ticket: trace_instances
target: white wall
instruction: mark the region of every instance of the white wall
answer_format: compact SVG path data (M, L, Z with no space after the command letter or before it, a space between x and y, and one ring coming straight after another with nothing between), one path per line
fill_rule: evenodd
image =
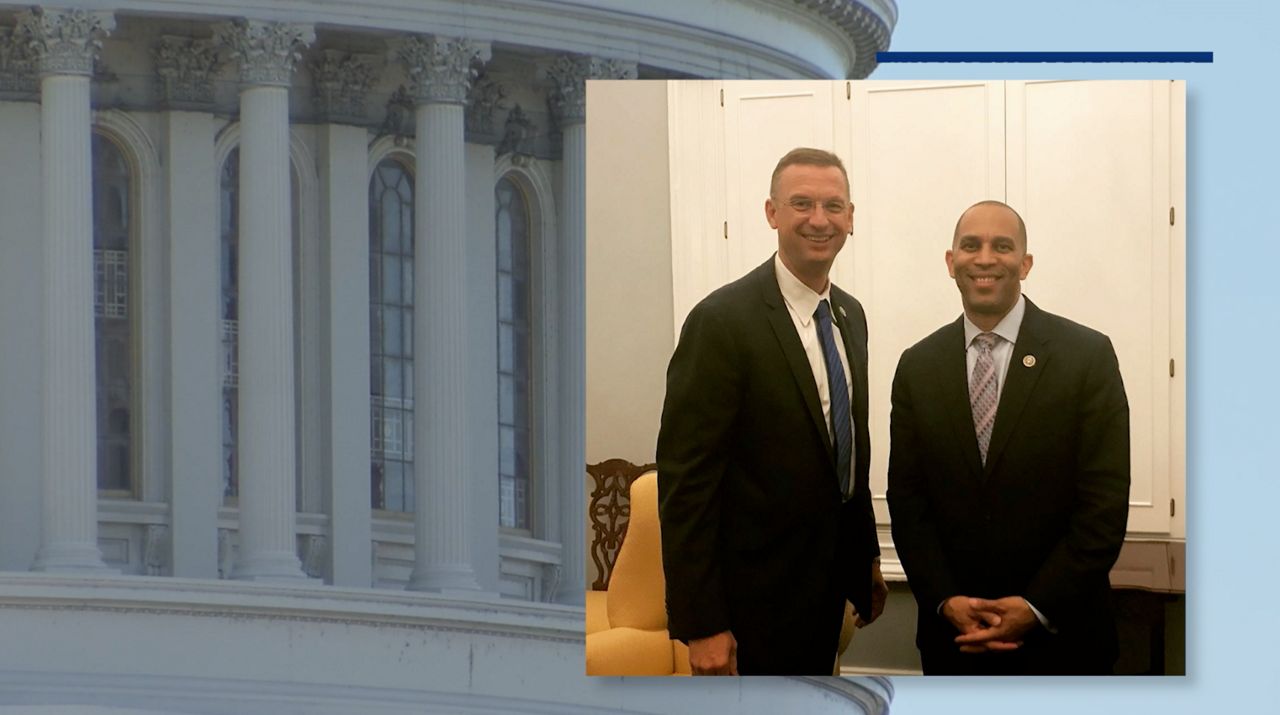
M665 383L665 370L674 346L673 336L666 83L600 81L588 83L587 142L587 319L586 454L588 464L621 457L638 464L653 462Z

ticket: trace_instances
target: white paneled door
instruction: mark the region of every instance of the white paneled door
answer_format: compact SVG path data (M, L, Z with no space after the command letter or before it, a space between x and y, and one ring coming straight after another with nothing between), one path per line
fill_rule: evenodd
M871 482L878 520L887 525L886 486L890 384L901 351L960 314L960 300L943 262L957 217L970 204L986 198L1006 201L1025 217L1035 264L1023 290L1043 308L1098 329L1113 338L1131 406L1133 469L1129 531L1133 536L1184 536L1182 506L1170 504L1184 495L1184 262L1185 95L1182 83L1163 81L1016 82L1012 81L884 82L799 82L672 82L669 90L674 308L677 334L689 309L710 291L748 272L776 250L776 233L768 227L763 210L770 174L779 157L797 145L834 149L847 163L855 206L854 235L833 268L833 280L859 297L867 311L870 331L870 427L873 441Z

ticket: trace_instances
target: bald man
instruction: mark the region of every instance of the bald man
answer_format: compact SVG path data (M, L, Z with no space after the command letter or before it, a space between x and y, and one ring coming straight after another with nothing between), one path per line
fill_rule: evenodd
M1111 672L1117 653L1115 626L1109 602L1109 576L1125 536L1130 475L1128 406L1115 353L1106 335L1042 310L1021 294L1021 284L1033 267L1024 221L1012 208L998 201L983 201L967 209L958 220L945 264L960 293L964 315L903 352L893 383L888 497L894 542L918 605L917 641L925 674L1098 674Z

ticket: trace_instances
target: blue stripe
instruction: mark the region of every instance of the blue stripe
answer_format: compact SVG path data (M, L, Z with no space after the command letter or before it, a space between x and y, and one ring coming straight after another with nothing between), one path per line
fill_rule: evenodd
M877 62L883 63L1084 63L1213 63L1213 52L899 52L885 51L876 53Z

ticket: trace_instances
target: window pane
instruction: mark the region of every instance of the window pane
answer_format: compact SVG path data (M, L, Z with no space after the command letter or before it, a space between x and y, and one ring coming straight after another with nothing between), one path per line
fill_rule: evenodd
M498 368L501 373L512 373L514 368L513 345L513 329L511 325L507 323L500 323L498 329Z
M382 246L385 254L399 254L402 250L401 204L399 196L391 191L384 191L381 197L380 203L382 222Z
M403 273L402 287L403 291L399 301L402 305L412 306L414 302L413 267L413 261L411 256L400 263Z
M371 306L376 306L383 302L381 297L383 293L382 259L383 253L371 253L370 260L370 274Z
M405 309L401 311L402 315L402 350L404 355L411 358L414 350L413 337L413 309ZM406 373L407 396L412 396L412 388Z
M515 440L514 436L515 432L513 428L508 426L503 426L499 428L499 455L500 459L499 470L502 475L513 476L515 472Z
M385 508L398 511L404 511L404 490L403 467L400 462L390 461L385 464L386 493Z
M510 271L512 266L511 255L511 229L509 213L505 208L500 207L496 218L497 226L497 267L499 271Z
M386 307L383 310L383 327L385 331L383 337L382 352L388 356L402 356L401 328L403 324L400 308Z
M382 262L382 303L395 305L402 303L401 278L402 274L401 269L402 257L393 255L384 255Z
M500 479L500 525L503 527L512 528L516 528L515 513L515 498L514 481L511 477L502 476Z
M498 318L501 321L511 321L513 316L512 309L512 279L509 273L499 273L497 277L497 296Z
M528 507L527 492L528 483L526 479L516 479L514 482L514 515L516 523L513 525L517 528L528 528L527 515L529 511Z
M403 452L404 460L408 463L412 463L414 456L414 414L410 403L404 411L403 428L404 451Z
M382 462L375 459L371 465L371 507L378 509L384 508L385 502L385 490L384 467Z
M223 444L222 473L222 494L224 498L238 494L238 485L237 462L235 450L237 427L237 406L238 398L237 391L232 388L224 388L222 404Z
M382 315L382 309L376 305L371 305L370 310L370 345L369 349L371 355L376 355L381 353L381 346L383 342ZM380 384L375 381L375 385Z
M401 397L403 389L402 376L402 364L398 359L392 358L383 358L383 373L385 396L389 398L397 399Z
M515 410L514 381L511 375L500 375L498 380L499 394L499 422L504 425L514 425Z
M406 409L411 409L413 405L414 389L413 360L404 360L400 362L403 366L403 370L401 377L403 385L400 397Z

